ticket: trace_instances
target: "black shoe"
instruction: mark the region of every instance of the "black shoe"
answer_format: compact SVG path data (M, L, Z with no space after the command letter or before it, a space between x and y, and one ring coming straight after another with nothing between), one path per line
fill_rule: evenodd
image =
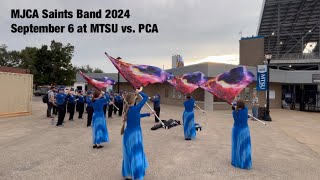
M73 119L69 119L69 121L75 121Z
M191 140L191 138L185 138L186 142L187 141Z
M93 148L97 148L97 145L93 145Z
M99 145L98 144L97 149L103 148L105 146Z

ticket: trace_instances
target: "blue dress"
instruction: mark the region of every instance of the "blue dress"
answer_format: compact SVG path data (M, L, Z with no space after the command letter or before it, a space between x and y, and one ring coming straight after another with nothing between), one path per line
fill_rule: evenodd
M150 116L150 113L140 114L141 109L148 99L148 96L142 92L140 92L143 98L138 105L129 107L127 114L127 125L124 132L123 137L123 151L122 174L123 177L130 177L133 179L144 179L146 169L148 168L148 164L144 149L142 134L140 123L140 118Z
M185 138L189 138L191 139L196 137L196 132L194 120L194 111L195 100L191 98L191 99L185 101L184 104L185 110L183 114L183 120L184 136Z
M93 144L100 144L103 142L107 142L109 141L107 128L106 119L103 111L103 107L106 101L108 101L108 99L106 98L96 99L92 104L93 104L94 113L93 111L92 130Z
M234 125L232 131L232 157L231 164L236 167L244 169L251 169L252 165L251 156L251 144L250 133L249 128L247 123L248 117L248 110L246 106L244 109L236 110L233 111Z

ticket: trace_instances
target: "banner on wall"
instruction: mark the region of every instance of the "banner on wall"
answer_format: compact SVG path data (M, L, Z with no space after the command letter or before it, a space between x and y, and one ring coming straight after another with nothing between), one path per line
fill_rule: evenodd
M275 90L269 90L269 99L275 99L275 94L276 96ZM266 99L267 97L267 92L266 94Z
M268 86L267 81L268 83L267 65L258 65L257 68L257 88L256 86L257 91L266 91L268 90Z

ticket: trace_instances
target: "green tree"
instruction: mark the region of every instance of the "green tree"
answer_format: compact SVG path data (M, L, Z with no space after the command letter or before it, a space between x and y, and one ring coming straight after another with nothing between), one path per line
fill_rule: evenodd
M76 67L76 71L82 71L84 73L104 73L103 70L99 69L101 68L94 68L89 66L91 65L86 65L84 66Z
M8 56L9 56L7 50L7 46L3 44L1 45L0 46L0 66L7 66Z
M72 56L73 58L74 47L68 43L67 45L63 45L63 44L59 42L51 41L50 51L51 55L51 61L53 68L53 73L54 77L53 78L53 82L57 84L63 84L70 85L74 83L75 79L75 69L72 64L71 62Z
M88 65L84 65L86 66L82 66L76 67L76 71L82 71L84 73L92 73L93 72L93 68Z
M5 45L0 45L0 65L2 66L15 67L19 67L21 63L21 59L20 52L18 51L7 51L7 46Z
M34 59L33 64L36 70L36 72L33 72L34 76L34 82L37 84L41 85L55 83L54 80L53 67L51 53L47 45L43 45L38 51L37 49Z
M43 45L38 49L34 47L27 47L21 51L20 55L22 59L20 66L23 68L29 69L34 76L34 82L39 85L50 84L55 83L53 84L69 85L73 84L75 80L75 69L72 64L71 61L73 54L74 50L74 46L70 45L71 44L63 45L62 43L52 40L50 46Z
M20 54L22 62L21 60L21 62L20 67L25 69L29 69L32 74L36 74L37 72L37 70L34 63L36 58L36 54L39 49L35 47L26 47L25 49L21 50Z
M34 83L39 85L50 84L54 83L55 84L70 85L74 83L75 79L76 68L72 66L71 60L73 56L74 46L70 45L69 43L65 45L59 42L52 40L50 46L42 45L41 48L31 47L27 47L20 51L7 51L7 45L0 45L0 66L18 67L21 68L29 69L32 74L34 74Z
M96 73L105 73L99 68L95 68L93 72Z

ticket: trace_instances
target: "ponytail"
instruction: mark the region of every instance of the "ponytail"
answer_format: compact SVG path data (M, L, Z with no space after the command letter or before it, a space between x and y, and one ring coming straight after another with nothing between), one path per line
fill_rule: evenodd
M121 130L121 135L125 134L124 133L125 124L127 120L127 116L129 108L129 107L128 103L125 103L124 110L124 115L123 124Z
M130 93L124 98L125 102L124 111L124 115L123 124L121 130L121 135L125 134L124 133L125 125L127 121L128 116L129 106L133 105L135 101L136 97L137 96L133 93Z

